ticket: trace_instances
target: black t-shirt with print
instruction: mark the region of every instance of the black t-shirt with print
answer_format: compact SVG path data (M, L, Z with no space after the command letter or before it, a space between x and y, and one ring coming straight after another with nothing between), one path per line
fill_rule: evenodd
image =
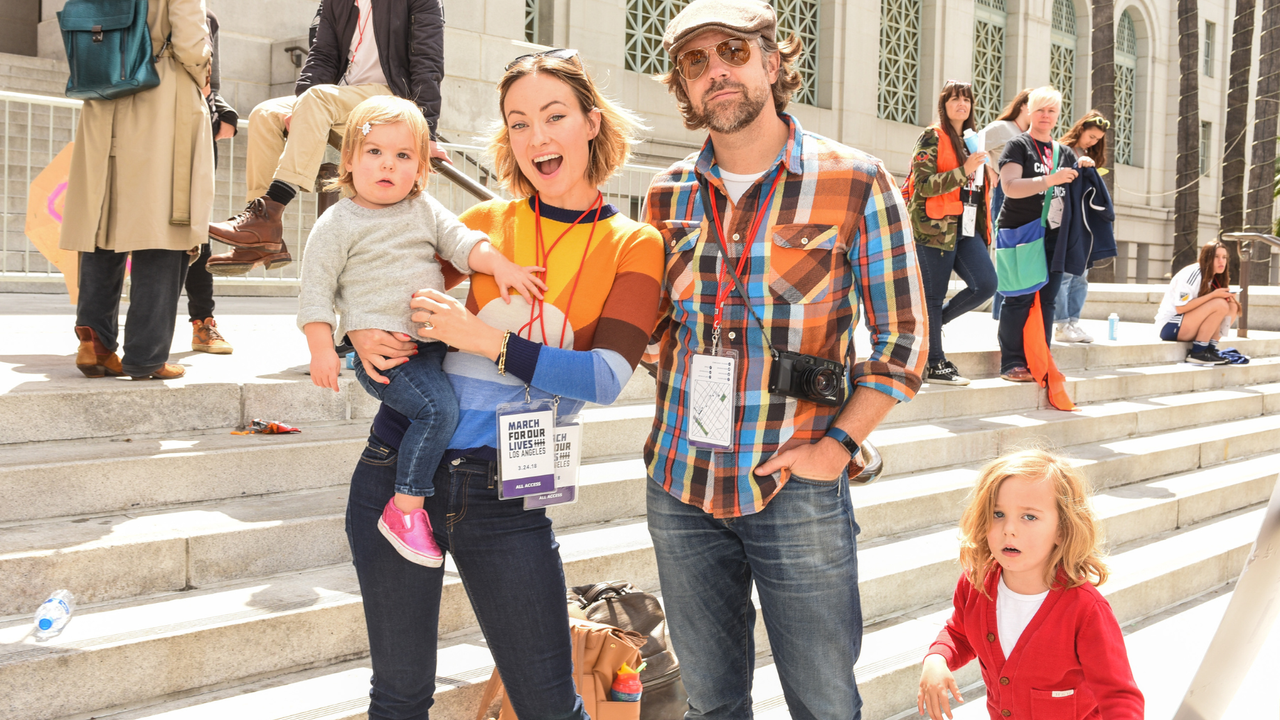
M1022 167L1021 178L1035 178L1051 174L1050 163L1053 157L1053 145L1036 140L1028 133L1024 133L1008 141L999 160L1000 169L1010 162ZM998 223L1001 228L1013 229L1039 219L1042 213L1044 201L1044 192L1024 198L1005 198ZM1073 167L1077 157L1069 147L1059 144L1059 155L1057 165L1058 169ZM1064 185L1054 187L1055 194L1060 197L1065 196L1066 189Z

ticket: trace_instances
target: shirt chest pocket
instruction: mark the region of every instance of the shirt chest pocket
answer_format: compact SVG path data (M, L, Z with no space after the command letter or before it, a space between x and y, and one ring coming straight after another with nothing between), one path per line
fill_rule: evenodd
M687 301L693 297L695 282L695 252L701 233L700 223L691 222L667 221L664 234L667 244L665 282L672 301Z
M1076 720L1079 716L1076 712L1076 692L1072 689L1052 691L1031 689L1030 694L1032 717L1036 720Z
M788 224L772 226L767 282L774 298L792 304L809 304L829 301L835 279L834 274L839 258L837 238L839 227L825 224Z

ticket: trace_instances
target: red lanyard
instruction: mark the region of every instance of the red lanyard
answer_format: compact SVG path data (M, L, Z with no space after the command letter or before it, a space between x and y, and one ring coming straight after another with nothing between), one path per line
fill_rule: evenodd
M708 191L708 197L717 233L717 238L724 252L725 264L721 266L718 280L716 300L716 309L713 326L713 332L717 340L723 313L723 305L733 286L725 286L729 254L716 204ZM743 253L739 259L736 274L740 277L761 223L769 211L772 196L783 174L780 167L768 192L758 207L749 230ZM749 302L748 298L743 298L744 302Z
M564 319L556 347L562 348L571 308L588 254L603 208L603 195L598 193L596 201L559 235L549 248L546 247L541 225L540 198L535 194L534 203L536 225L535 264L549 269L550 255L563 239L590 213L595 210L595 216L571 290L567 304L563 311ZM529 321L518 330L516 334L521 335L527 328L529 332L528 339L532 340L533 323L538 323L543 344L548 342L543 311L544 301L535 299L531 307ZM544 271L542 279L545 283L549 270Z
M348 62L353 63L358 50L362 44L364 31L366 29L372 14L372 0L371 0L369 13L365 15L363 26L360 23L360 11L359 0L354 1L357 11L357 38L354 47L352 48Z

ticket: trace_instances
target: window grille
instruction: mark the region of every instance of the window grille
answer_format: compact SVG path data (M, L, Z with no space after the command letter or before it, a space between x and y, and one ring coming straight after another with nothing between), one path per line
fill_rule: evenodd
M525 41L532 43L537 43L539 36L539 25L538 21L539 9L539 0L525 0L525 16L524 29Z
M1121 16L1116 27L1115 63L1115 159L1118 164L1134 165L1134 140L1137 50L1136 30L1131 16L1127 10Z
M982 127L996 119L1003 105L1005 30L1006 18L1003 0L978 0L975 10L973 71L974 119L977 126Z
M670 21L688 4L689 0L627 0L627 21L625 37L625 69L648 75L654 75L667 72L673 67L662 45L663 34ZM802 78L802 85L792 97L794 102L817 105L819 14L819 0L771 0L778 17L778 37L783 38L795 34L803 41L803 50L795 65ZM527 4L539 0L526 0Z
M1206 77L1214 77L1215 36L1216 30L1216 24L1206 20L1204 29L1203 72Z
M1210 122L1200 122L1200 141L1199 156L1200 172L1201 176L1209 176L1212 133L1212 127Z
M881 18L878 101L878 116L883 119L916 125L919 87L921 0L881 0Z
M1051 33L1050 60L1050 84L1061 92L1063 97L1059 119L1053 131L1054 136L1060 138L1069 130L1074 121L1074 100L1076 45L1076 27L1074 9L1071 0L1054 0Z

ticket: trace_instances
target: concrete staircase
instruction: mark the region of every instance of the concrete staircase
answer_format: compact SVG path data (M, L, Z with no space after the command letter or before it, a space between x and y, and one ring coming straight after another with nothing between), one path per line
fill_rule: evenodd
M1088 299L1082 310L1082 318L1106 320L1113 311L1124 322L1152 323L1169 285L1168 281L1146 284L1090 283ZM1249 330L1280 331L1280 287L1252 285L1249 290Z
M318 390L294 370L227 382L148 383L75 381L66 357L67 379L29 383L0 395L0 675L0 716L11 720L134 719L345 720L364 718L370 673L360 597L343 532L346 486L376 405L344 373L342 394ZM1202 368L1182 364L1183 346L1154 342L1054 347L1080 413L1047 409L1040 389L994 379L999 356L990 349L949 355L974 382L969 388L926 387L913 402L897 407L874 437L888 472L880 483L852 490L861 534L858 566L867 634L857 672L868 720L881 720L914 708L920 659L947 617L957 572L956 522L978 467L993 455L1028 445L1055 446L1082 466L1097 488L1096 507L1105 522L1113 577L1103 588L1122 624L1131 625L1222 587L1238 576L1280 466L1280 334L1257 332L1258 337L1228 343L1255 357L1251 365ZM581 501L553 512L569 584L621 578L657 591L657 573L644 518L644 469L638 455L652 419L652 381L637 373L616 406L587 408ZM440 667L433 718L469 719L493 665L461 585L449 565L441 617ZM31 611L50 591L70 587L81 603L63 635L41 645L30 639ZM762 622L758 624L757 716L787 717ZM237 437L227 429L256 416L304 425L302 435ZM962 688L979 680L973 663L958 675Z

